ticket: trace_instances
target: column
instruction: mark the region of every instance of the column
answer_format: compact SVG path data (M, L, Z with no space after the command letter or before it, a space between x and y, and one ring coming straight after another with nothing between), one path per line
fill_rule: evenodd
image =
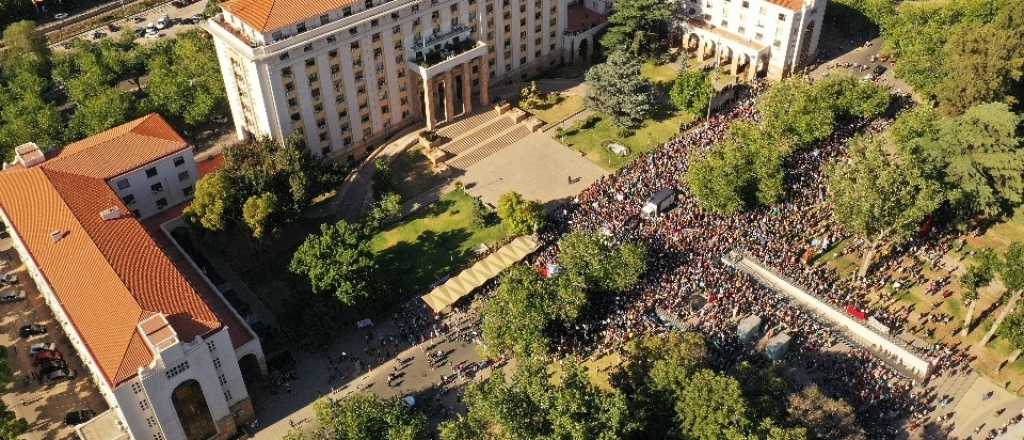
M730 51L732 56L730 58L732 76L737 76L738 74L739 59L739 55L736 54L734 50Z
M444 78L445 110L445 122L451 122L454 118L454 92L453 88L454 84L453 76L451 70L449 70L444 73Z
M485 107L490 106L491 102L490 100L489 87L490 69L487 54L479 59L480 61L480 101L481 105Z
M472 76L471 61L463 64L463 72L462 76L463 88L463 111L466 116L471 113L473 108L472 99Z
M756 79L756 75L757 63L758 58L755 54L754 56L750 56L748 63L747 70L747 78L750 82Z
M435 86L433 81L427 78L423 78L423 94L425 117L426 124L428 130L433 130L436 124L436 119L434 107L435 106L434 97L433 97Z

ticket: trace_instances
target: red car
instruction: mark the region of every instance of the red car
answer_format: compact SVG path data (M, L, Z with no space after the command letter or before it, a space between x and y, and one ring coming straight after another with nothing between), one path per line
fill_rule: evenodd
M33 355L33 365L36 366L42 365L48 362L59 360L62 360L63 358L60 352L52 350L42 350Z

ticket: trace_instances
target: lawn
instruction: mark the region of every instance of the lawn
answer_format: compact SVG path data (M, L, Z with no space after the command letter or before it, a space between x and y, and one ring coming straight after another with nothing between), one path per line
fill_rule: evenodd
M652 82L657 83L665 83L673 81L678 75L680 68L680 66L673 64L667 64L657 65L650 62L646 62L641 67L641 74Z
M394 297L399 298L426 294L433 285L465 268L476 256L475 250L480 244L495 245L505 238L504 229L494 221L484 226L475 223L473 213L474 199L460 189L443 195L439 201L425 208L405 221L377 234L371 241L371 247L378 256L377 263L384 273L384 278L393 281L392 287L399 290Z
M644 153L648 152L677 135L681 124L692 121L694 117L688 112L671 113L667 116L657 120L648 120L630 136L624 138L619 136L619 128L613 124L609 118L601 116L599 121L590 128L578 130L561 138L562 143L583 153L588 159L609 170L616 170L629 163ZM610 143L619 143L627 147L630 151L628 155L620 157L613 154L605 147Z
M576 95L558 95L556 102L551 105L528 110L535 116L547 124L557 123L584 109L584 97Z

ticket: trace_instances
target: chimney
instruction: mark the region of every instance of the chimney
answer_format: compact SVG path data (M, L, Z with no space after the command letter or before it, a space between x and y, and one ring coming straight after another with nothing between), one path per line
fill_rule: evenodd
M106 209L100 212L100 217L105 221L115 220L121 218L125 215L118 207L114 206Z
M51 231L49 235L52 242L53 243L57 243L67 235L67 231L66 231L58 229L56 230Z
M30 141L15 148L15 162L26 168L30 168L45 161L45 156L36 144Z

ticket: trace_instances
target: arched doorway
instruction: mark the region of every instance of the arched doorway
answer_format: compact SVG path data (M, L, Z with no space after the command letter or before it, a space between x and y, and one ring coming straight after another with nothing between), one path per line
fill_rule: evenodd
M255 354L250 353L239 359L239 367L244 381L249 388L262 381L262 371L258 360Z
M194 378L177 385L172 394L172 403L176 411L179 420L182 425L187 440L205 440L215 435L217 431L200 384Z

